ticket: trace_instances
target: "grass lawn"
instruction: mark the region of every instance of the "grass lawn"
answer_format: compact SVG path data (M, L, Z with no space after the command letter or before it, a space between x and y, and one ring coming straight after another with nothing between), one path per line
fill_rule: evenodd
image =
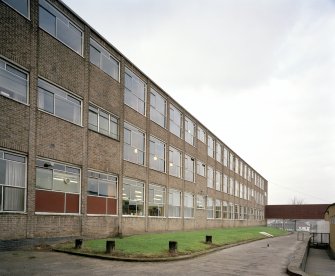
M196 231L172 232L136 235L120 238L111 238L116 241L115 251L112 255L123 256L152 257L163 257L169 255L168 248L168 242L173 240L178 242L178 254L183 255L201 251L222 245L226 245L244 241L253 240L263 238L265 237L258 232L266 232L276 236L284 235L286 232L279 229L266 227L245 227L241 228L229 228L211 229ZM97 240L84 240L83 243L82 249L75 251L100 254L104 254L106 247L106 239L99 239ZM70 249L74 247L74 243L66 243L58 246L59 249ZM212 235L213 240L213 244L211 245L205 243L205 235Z

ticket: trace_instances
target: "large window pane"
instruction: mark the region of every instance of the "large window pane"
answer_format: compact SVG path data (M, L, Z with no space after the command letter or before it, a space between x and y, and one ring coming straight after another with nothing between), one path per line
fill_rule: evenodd
M37 168L36 171L36 187L44 189L52 189L53 178L52 174L52 170Z
M149 201L148 211L148 215L151 216L164 216L165 214L165 187L158 186L150 184L149 187L149 198L148 203Z
M126 123L124 125L124 134L126 138L124 140L124 160L125 160L142 165L144 165L145 149L145 134L138 129Z
M144 215L144 183L139 181L129 179L125 179L123 180L123 184L122 205L123 215L142 216Z
M62 42L70 48L82 56L83 48L83 32L70 20L63 14L57 9L45 0L39 0L39 26L47 32Z
M0 59L1 66L0 67L0 95L7 97L22 103L28 103L28 74L25 72L14 67L4 60Z
M170 132L174 134L179 137L181 137L182 121L182 116L181 112L172 105L170 105Z
M26 17L29 18L29 0L1 0L6 3L13 8Z
M23 211L24 209L24 203L25 189L9 187L4 187L4 194L3 199L4 203L3 210L6 211Z
M125 87L125 96L124 103L134 109L140 113L144 115L145 113L145 101L146 85L143 81L127 68L126 69L125 76L126 80Z
M150 161L149 159L150 168L163 172L165 172L165 144L159 140L151 136L150 139Z

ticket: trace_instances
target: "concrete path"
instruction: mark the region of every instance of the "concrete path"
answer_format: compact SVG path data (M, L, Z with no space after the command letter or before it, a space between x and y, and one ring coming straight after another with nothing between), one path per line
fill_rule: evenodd
M206 275L269 275L273 276L278 275L286 275L286 268L290 258L299 242L297 240L296 235L286 236L258 241L234 247L188 260L156 263L149 262L145 263L126 262L103 260L88 258L53 252L25 251L0 252L0 275L92 275L137 275L197 275L201 276Z
M327 250L319 249L315 249L311 248L308 256L305 270L306 272L307 273L312 275L333 276L335 275L335 261L330 259L326 251Z

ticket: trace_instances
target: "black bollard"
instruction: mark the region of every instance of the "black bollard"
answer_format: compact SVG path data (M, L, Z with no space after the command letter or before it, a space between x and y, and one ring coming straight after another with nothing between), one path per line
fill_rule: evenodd
M206 243L208 244L212 244L212 236L210 235L206 235Z
M83 239L75 239L75 249L81 249L83 241Z
M169 253L176 253L177 251L177 241L169 241Z
M106 241L106 253L109 254L115 250L115 240L110 240Z

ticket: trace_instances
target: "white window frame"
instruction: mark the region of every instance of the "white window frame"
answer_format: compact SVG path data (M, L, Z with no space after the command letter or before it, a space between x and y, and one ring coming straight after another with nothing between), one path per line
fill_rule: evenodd
M184 138L187 143L193 146L195 146L196 132L196 124L190 119L186 116L184 116Z
M43 112L50 114L56 117L71 123L80 126L82 126L83 114L83 102L81 98L63 88L52 83L41 78L39 78L38 81L38 109ZM56 114L56 98L58 98L62 100L63 101L71 102L79 108L80 108L80 122L78 122L72 121L62 116ZM47 93L53 94L53 112L51 112L47 110L42 107L40 101L42 101L40 97L40 93L45 93L44 91L49 92ZM77 101L81 103L78 105L68 98L72 98Z
M175 148L170 146L169 149L169 175L176 176L174 177L182 178L183 167L182 156L182 152L179 150ZM175 164L171 158L171 152L173 156L176 153L180 154L179 155L179 167L177 164L177 168L179 168L179 175L172 174L170 168L174 166L175 166Z
M124 147L129 147L135 154L139 154L137 153L140 152L143 154L143 163L140 162L141 158L140 160L139 155L137 155L137 161L135 162L131 160L126 159L126 156L124 152L123 156L123 160L143 166L145 166L146 162L146 136L145 132L140 129L135 127L127 122L124 122L124 130L130 131L130 144L126 143L126 139L124 139ZM136 145L133 144L133 139L134 141L133 135L143 136L143 147L145 148L141 149L137 148ZM125 153L125 148L124 151Z
M149 184L148 203L148 217L154 217L152 218L159 217L165 217L166 215L166 207L165 209L166 203L166 187L164 186L162 186L152 183ZM156 215L158 216L152 215L150 215L149 209L151 206L158 207L162 207L163 209L163 211L161 215ZM159 203L155 202L156 197L160 198L161 196L163 203ZM153 190L153 198L154 202L150 201L150 190ZM158 191L162 192L163 195L155 193ZM158 208L157 208L158 210L160 209Z
M152 169L162 172L166 173L166 143L158 139L153 136L150 136L149 141L149 167ZM157 148L158 146L162 146L164 149L164 154L163 158L157 154ZM163 170L162 170L158 167L154 166L155 162L159 161L159 160L163 161ZM153 150L151 146L153 142L154 146L154 148Z
M29 73L25 70L10 62L0 57L0 62L4 64L4 68L1 68L0 66L0 70L2 70L21 81L27 82L26 83L26 100L25 102L14 98L9 95L6 91L2 91L0 86L0 95L12 100L23 104L28 105L29 101L29 82L30 84L29 77ZM12 72L7 69L8 66L11 67L16 70L25 75L26 75L26 79L23 78Z
M11 8L17 12L21 15L28 19L29 21L30 19L30 0L26 0L27 2L27 16L19 11L16 7L12 6L11 4L6 2L6 0L2 0L2 2L3 2ZM23 0L19 0L21 1Z
M197 174L201 176L206 177L207 167L206 169L206 164L203 162L199 160L197 160Z
M133 88L133 84L131 88L131 89L125 85L124 86L124 104L130 107L131 108L144 116L146 116L147 96L146 97L147 89L147 85L145 81L144 81L132 71L126 67L125 70L125 75L128 75L132 80L132 84L135 80L135 82L142 83L144 91L143 92L143 99L141 99L137 92L139 91L134 91ZM136 101L136 106L132 106L131 104L126 102L126 93L130 93L130 96L134 98ZM139 106L139 102L143 102L143 112L141 112Z
M84 31L75 23L71 20L58 9L58 8L51 4L46 0L39 0L39 8L41 8L55 17L55 23L56 21L55 30L55 34L50 33L47 29L44 29L39 23L39 27L48 33L59 41L64 45L66 46L81 56L83 56L84 48ZM60 37L59 38L57 34L58 26L57 22L60 21L69 27L70 25L74 28L81 33L81 43L80 48L81 46L81 50L79 53L64 41L62 41Z
M194 205L195 199L193 194L191 193L185 192L184 195L184 218L194 218L195 211L195 207ZM190 209L191 211L191 216L186 215L186 211ZM191 202L192 206L188 206Z
M119 119L118 117L111 113L92 103L90 103L89 106L89 118L91 112L97 114L97 130L96 130L92 127L90 127L90 122L88 119L88 128L93 131L97 132L101 134L112 138L116 140L119 140L119 134L120 130ZM109 118L108 117L108 121L109 135L100 131L100 111L107 114ZM115 124L116 122L117 133L113 135L113 133L111 133L111 119ZM92 110L95 109L97 110Z
M214 158L215 150L215 142L212 136L208 134L207 137L208 154L208 156Z
M215 158L216 156L216 161L217 161L221 163L222 163L222 146L220 142L216 141L216 145L215 150L216 155Z
M222 191L222 174L221 172L216 170L215 173L215 189L218 191Z
M207 187L210 188L214 188L214 170L211 166L207 166ZM210 172L211 170L211 174Z
M19 186L7 185L5 184L7 183L0 183L0 188L2 191L0 201L1 199L0 210L0 214L3 213L26 213L27 197L27 157L21 154L20 154L13 152L8 151L0 148L0 159L4 160L8 160L10 162L20 163L24 163L24 170L25 170L23 182L24 182L24 187ZM24 193L23 210L4 210L4 188L6 187L24 189ZM5 154L12 155L16 156L20 158L24 158L24 162L16 161L8 159L5 158Z
M169 189L169 193L168 208L168 217L171 218L182 218L182 192L178 190L173 189ZM170 212L170 207L174 208L178 208L179 206L179 216L174 216L174 214L171 215ZM174 195L176 195L178 194L179 199L179 203L175 203L174 200ZM172 196L172 203L171 200L171 194Z
M197 128L197 134L198 140L199 140L205 144L206 144L206 133L203 128L198 125Z
M195 182L195 159L192 157L186 154L184 156L185 163L184 174L184 178L186 181ZM192 174L192 179L188 178L188 174ZM191 165L188 163L192 162L192 166L188 166Z
M122 216L127 217L144 217L145 215L145 184L143 181L132 179L124 176L123 181L122 189L124 189L126 185L132 186L135 187L142 188L142 200L137 199L133 198L132 199L128 198L126 198L127 194L124 193L124 190L122 190ZM137 214L137 209L139 205L140 204L136 204L136 213L134 214L124 214L124 201L127 200L130 202L130 201L137 202L135 201L142 202L143 206L143 213L141 214ZM135 197L137 196L141 196L139 195L135 195ZM128 183L125 182L128 181Z
M170 122L169 130L170 132L180 138L182 138L183 120L182 121L183 116L182 112L177 108L174 105L170 104L170 119L169 124ZM178 125L175 121L175 115L179 117L180 117L180 125ZM179 129L178 133L171 127L174 126L177 128L175 129ZM175 114L176 113L178 114Z
M166 129L167 123L167 100L159 93L154 89L152 87L150 90L150 120L154 122L162 127ZM156 101L153 103L151 95L155 95L154 96L156 100L156 97L160 97L164 102L164 114L160 112L157 108L157 104ZM152 115L154 112L163 117L164 119L164 123L163 125L155 119L154 120L154 116Z
M94 38L90 37L90 47L92 47L100 53L100 56L99 65L96 64L91 61L91 49L90 52L90 63L95 65L115 80L119 82L120 82L120 61L113 55L104 47L95 40ZM105 70L104 69L102 65L102 58L104 57L117 63L117 77L114 76ZM114 62L110 63L113 64L113 63Z

